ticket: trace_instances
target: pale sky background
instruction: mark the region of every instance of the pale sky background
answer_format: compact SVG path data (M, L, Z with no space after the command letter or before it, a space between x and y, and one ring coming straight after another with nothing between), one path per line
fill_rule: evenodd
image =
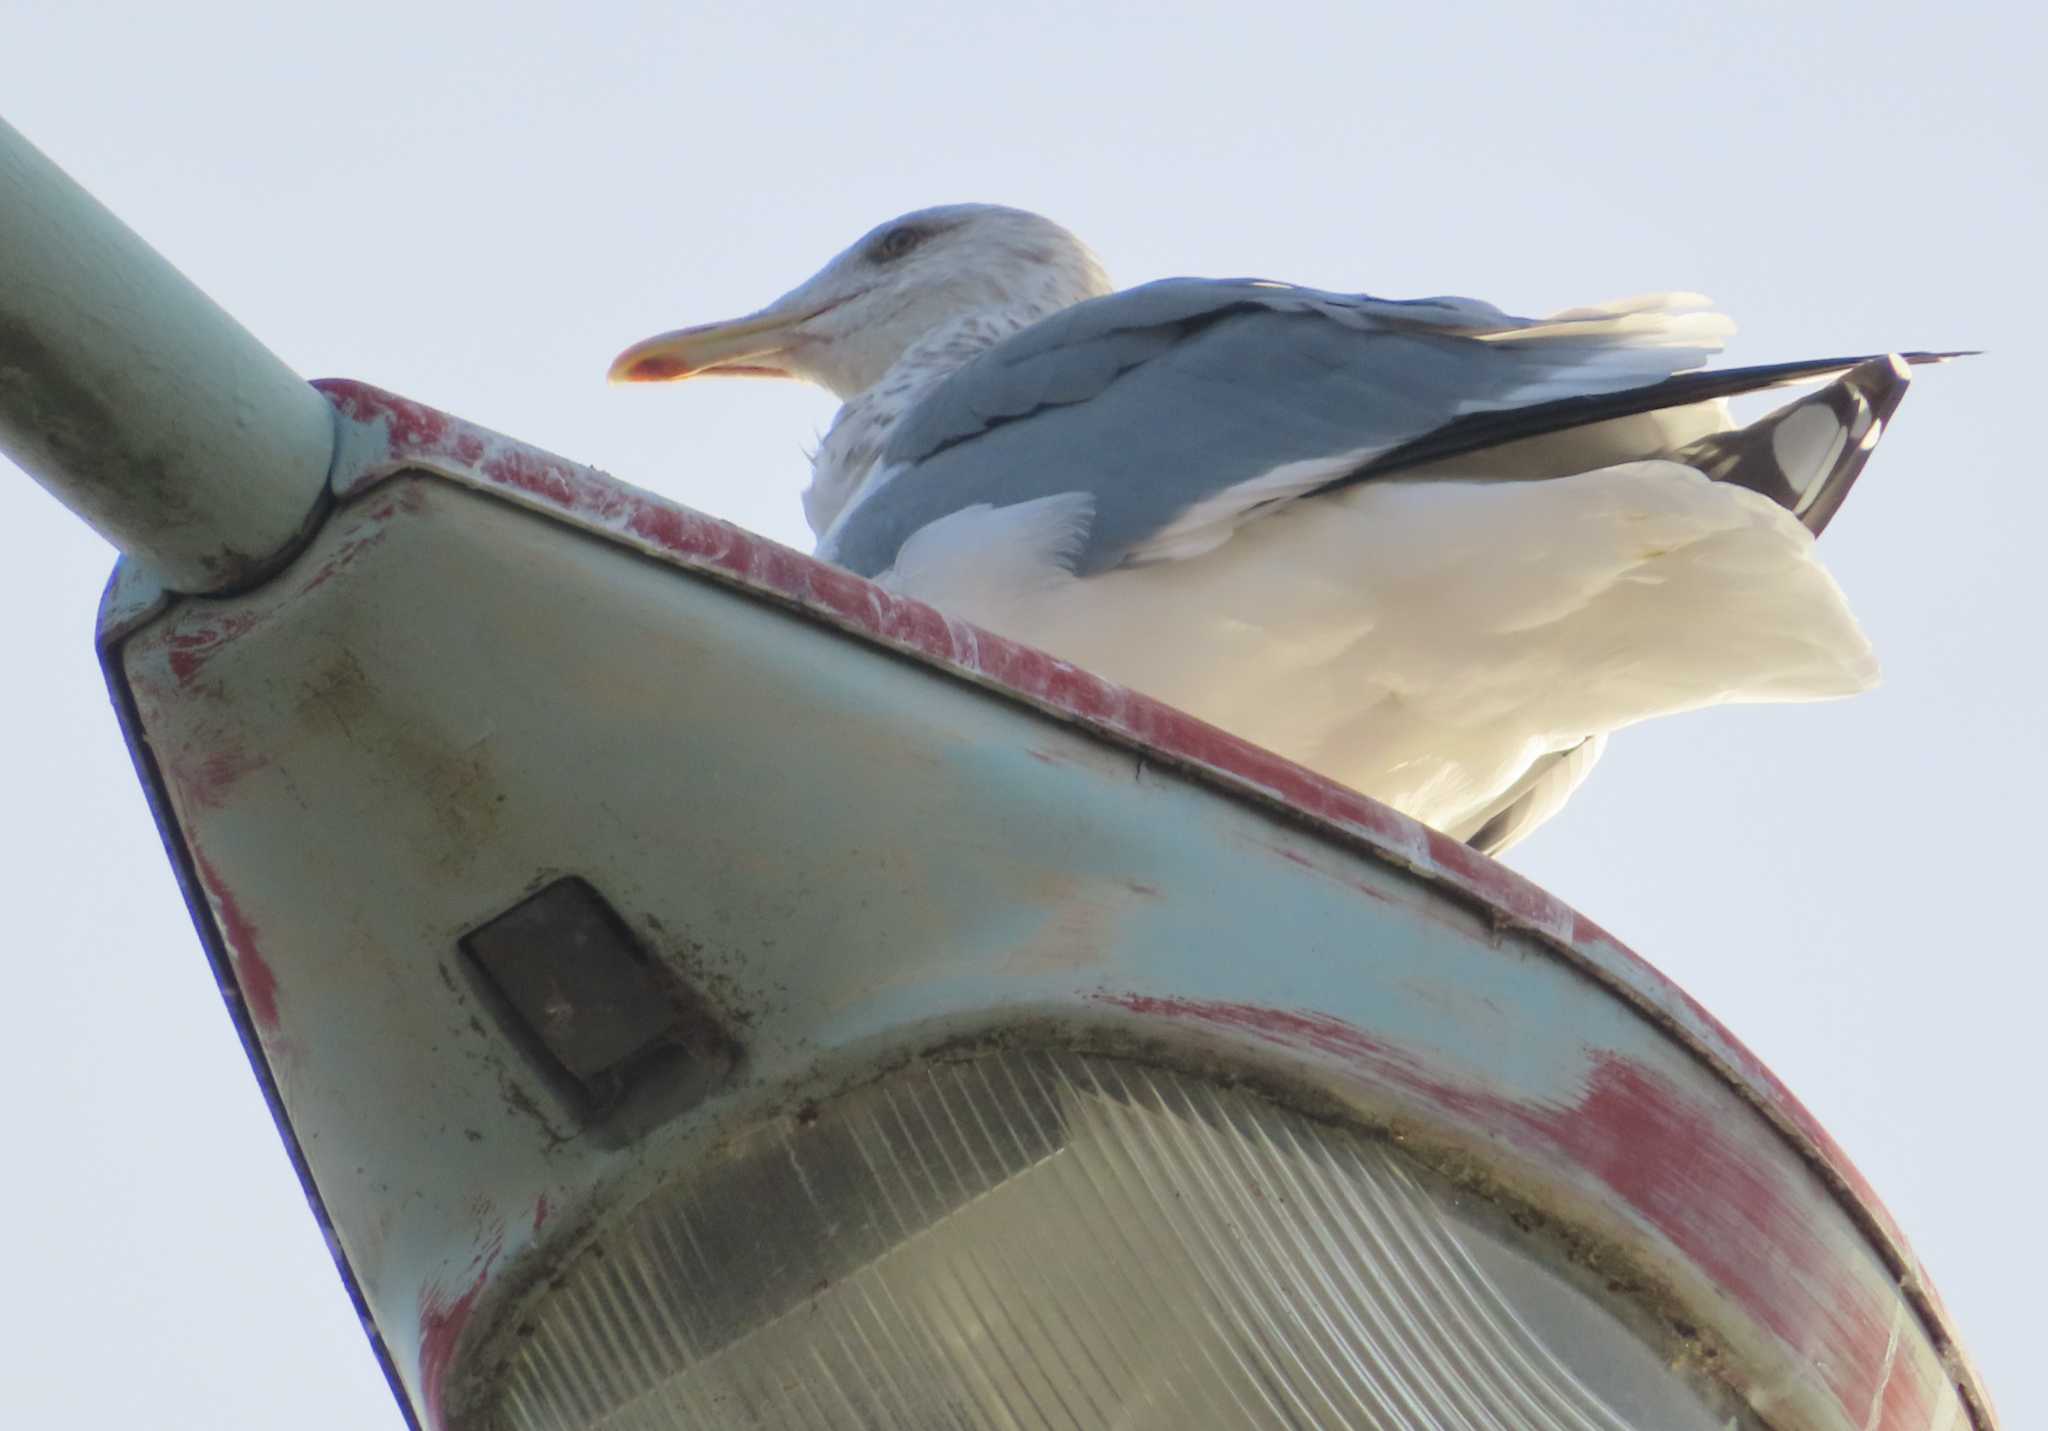
M1884 687L1851 703L1714 711L1626 733L1570 809L1509 861L1621 935L1730 1024L1839 1137L1915 1241L2012 1429L2048 1423L2041 1382L2042 877L2044 488L2038 449L2047 34L2038 7L1863 3L1130 6L900 4L766 7L429 3L114 5L0 0L4 114L302 372L371 380L807 548L796 495L832 400L785 383L607 389L608 358L653 330L740 313L784 291L874 221L928 203L980 199L1037 208L1077 230L1125 284L1169 274L1252 274L1389 296L1466 292L1527 313L1667 286L1708 291L1742 324L1730 361L1766 361L1907 347L1986 347L1990 356L1924 373L1824 545L1887 667ZM90 629L110 550L11 468L0 472L0 599L9 641L0 737L12 757L0 846L10 923L1 1071L11 1088L0 1218L11 1234L0 1320L0 1421L25 1427L370 1428L400 1425L256 1090L157 842L94 664Z

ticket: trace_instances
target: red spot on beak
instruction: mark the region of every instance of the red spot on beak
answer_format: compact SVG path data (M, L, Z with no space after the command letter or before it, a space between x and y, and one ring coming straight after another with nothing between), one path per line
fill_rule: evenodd
M621 381L636 382L668 381L683 377L692 371L688 365L677 359L661 356L651 356L635 361L629 368L619 375Z

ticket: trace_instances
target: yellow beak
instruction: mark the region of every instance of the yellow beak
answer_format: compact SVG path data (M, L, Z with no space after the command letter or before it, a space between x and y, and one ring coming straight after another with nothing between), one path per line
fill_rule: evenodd
M670 331L638 342L621 353L610 366L607 379L614 383L672 381L703 375L792 377L790 370L774 361L795 337L791 330L813 314L793 314L770 309L745 318Z
M742 318L676 330L651 337L629 347L614 360L607 375L612 383L673 381L703 375L793 378L798 374L778 359L805 340L802 326L860 295L865 289L848 292L819 303L811 284L765 308Z

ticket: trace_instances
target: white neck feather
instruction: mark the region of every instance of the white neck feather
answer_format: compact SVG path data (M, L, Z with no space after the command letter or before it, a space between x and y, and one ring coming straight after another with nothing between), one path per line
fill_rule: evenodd
M877 474L878 458L895 423L934 387L984 350L1078 299L1051 302L1041 299L966 313L936 327L910 345L870 388L853 396L842 406L813 459L812 481L802 496L806 519L820 538Z

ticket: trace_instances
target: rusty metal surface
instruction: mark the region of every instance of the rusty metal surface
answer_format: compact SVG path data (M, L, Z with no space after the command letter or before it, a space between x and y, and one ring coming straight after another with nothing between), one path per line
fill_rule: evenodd
M1918 1278L1906 1240L1878 1197L1811 1113L1730 1031L1661 972L1588 919L1509 869L1428 827L1203 722L1039 652L961 622L776 543L577 464L365 384L327 379L317 384L349 421L333 480L344 500L402 469L430 471L571 519L675 565L725 579L1126 743L1160 761L1267 800L1475 903L1498 923L1535 933L1672 1028L1766 1111L1833 1181L1894 1255L1903 1277Z
M273 1073L341 1252L427 1425L460 1405L467 1362L510 1297L602 1219L732 1132L920 1048L1029 1028L1160 1047L1168 1058L1214 1058L1326 1096L1555 1214L1741 1353L1790 1423L1906 1428L1991 1415L1903 1238L1814 1120L1704 1011L1600 930L1497 865L1380 807L1152 702L626 485L358 384L325 384L344 422L335 516L296 563L263 589L233 601L109 602L111 657L161 776L167 829L188 857L260 1059ZM490 1028L454 967L459 936L562 874L596 874L637 937L706 996L748 1047L747 1075L729 1090L620 1144L580 1136L572 1109Z

